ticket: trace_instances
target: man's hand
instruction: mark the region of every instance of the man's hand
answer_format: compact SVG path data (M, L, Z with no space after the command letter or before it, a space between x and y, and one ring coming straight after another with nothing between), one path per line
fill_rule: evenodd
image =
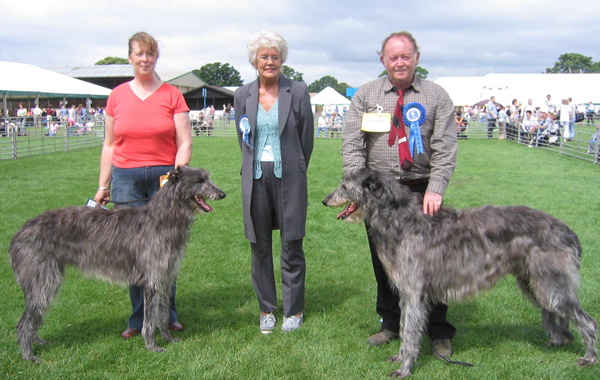
M426 192L423 199L423 211L424 213L432 216L438 212L441 207L443 200L442 195L436 193L430 192Z

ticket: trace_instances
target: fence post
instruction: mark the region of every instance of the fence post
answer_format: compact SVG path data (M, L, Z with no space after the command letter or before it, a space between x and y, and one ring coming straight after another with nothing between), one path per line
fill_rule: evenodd
M559 138L559 154L563 154L564 152L564 148L563 150L564 144L564 139L562 137L564 134L564 129L562 133L561 131L561 136Z
M17 126L16 124L11 128L11 134L10 132L11 139L12 157L15 161L17 158L17 137L16 139L18 132Z
M69 150L69 135L68 126L68 122L62 121L61 122L65 135L65 151L68 152Z

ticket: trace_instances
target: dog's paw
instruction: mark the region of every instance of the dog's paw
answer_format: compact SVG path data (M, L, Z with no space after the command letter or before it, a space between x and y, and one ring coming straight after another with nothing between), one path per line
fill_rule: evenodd
M22 356L24 360L33 362L34 363L39 363L42 361L39 358L33 355L24 355Z
M171 343L176 342L180 342L183 340L180 338L175 337L171 339Z
M557 339L549 341L546 344L547 347L560 347L566 344L567 342L568 341Z
M411 372L406 370L399 369L399 370L394 371L389 374L390 377L403 378L409 377L411 374Z
M158 346L155 346L151 347L147 347L148 351L155 352L163 352L166 350L162 347Z
M580 366L592 366L596 364L597 362L597 358L593 357L586 357L582 358L579 358L577 361L577 365Z
M401 361L400 355L395 355L388 358L387 361L391 363L397 363Z

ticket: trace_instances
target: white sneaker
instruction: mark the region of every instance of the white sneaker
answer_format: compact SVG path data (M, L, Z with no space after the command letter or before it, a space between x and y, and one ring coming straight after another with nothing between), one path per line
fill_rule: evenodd
M274 330L276 322L276 319L273 313L270 313L263 316L262 314L260 317L260 330L262 334L268 334L272 332Z
M302 315L301 313L299 317L295 316L288 317L284 317L281 329L284 332L288 332L299 329L301 326L303 322L303 314Z

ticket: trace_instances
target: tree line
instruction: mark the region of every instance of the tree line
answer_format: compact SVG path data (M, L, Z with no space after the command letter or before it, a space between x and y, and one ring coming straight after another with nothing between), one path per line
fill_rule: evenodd
M547 68L545 73L600 73L600 62L593 62L592 57L588 57L577 53L567 53L560 55L558 60L552 68Z
M226 63L215 62L204 65L200 69L192 70L192 72L207 84L218 86L239 86L243 85L243 81L238 70ZM337 79L332 76L328 75L314 81L308 85L309 92L319 92L329 85L345 97L346 89L351 86L344 82L339 83ZM297 81L304 81L303 73L297 71L293 68L287 65L282 65L282 74L289 79Z
M244 84L241 78L240 72L228 63L215 62L203 65L202 68L191 70L196 76L209 85L224 87L225 86L240 86ZM327 75L319 79L308 85L309 92L320 92L329 85L341 94L345 96L347 88L352 86L344 82L339 83L335 77ZM297 71L288 65L282 65L282 74L289 79L297 81L304 81L303 73ZM95 65L127 64L128 60L124 58L114 57L107 57L95 63Z

